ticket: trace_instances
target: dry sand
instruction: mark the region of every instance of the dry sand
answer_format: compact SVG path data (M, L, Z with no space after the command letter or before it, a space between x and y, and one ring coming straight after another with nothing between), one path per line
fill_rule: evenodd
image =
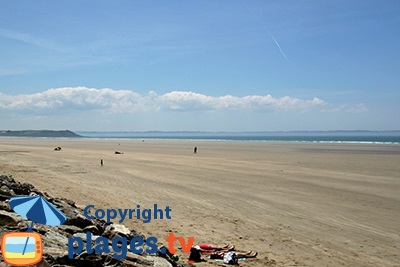
M169 231L184 237L194 236L196 243L235 244L239 250L254 250L259 252L258 258L241 262L246 266L400 266L400 145L309 144L252 142L205 142L183 141L64 139L0 138L0 174L11 174L19 181L32 183L38 188L54 196L71 198L82 208L91 203L100 208L135 208L138 203L143 208L151 208L155 202L160 207L170 206L172 210L172 220L155 220L146 224L135 219L123 222L128 226L135 228L145 234L155 236L164 244ZM196 266L220 266L218 262L209 260ZM197 156L192 153L195 144L199 148ZM124 151L123 155L114 155L115 150ZM57 146L62 147L62 151L52 151ZM104 166L100 167L100 159L104 159ZM180 254L183 261L188 256Z

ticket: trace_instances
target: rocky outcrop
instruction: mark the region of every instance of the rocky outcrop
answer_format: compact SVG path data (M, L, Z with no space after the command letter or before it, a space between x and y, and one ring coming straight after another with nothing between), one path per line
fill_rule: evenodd
M192 266L187 264L179 264L163 254L158 253L158 255L135 254L129 251L124 259L118 260L113 257L109 254L89 254L86 250L86 243L82 252L70 259L68 256L68 237L80 236L85 243L87 241L85 232L89 232L94 236L102 236L107 238L111 247L112 239L116 236L125 237L129 240L136 236L145 237L135 230L130 229L123 225L110 223L108 224L103 220L94 219L89 220L83 216L83 210L77 207L73 201L62 198L54 198L45 193L40 192L33 185L26 183L19 183L11 176L0 175L0 235L9 232L23 232L27 230L27 220L14 212L9 206L8 203L10 196L19 195L40 195L44 197L67 216L67 221L62 225L55 227L35 223L33 226L33 231L41 234L43 241L43 260L35 266L41 266L45 267L49 266L56 267L78 266L86 267L111 266L115 267L148 266L168 267L173 266ZM3 261L1 256L0 267L7 266Z

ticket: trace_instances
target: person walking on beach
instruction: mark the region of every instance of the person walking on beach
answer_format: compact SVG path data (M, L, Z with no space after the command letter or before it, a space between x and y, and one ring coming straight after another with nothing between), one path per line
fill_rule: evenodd
M100 162L101 166L103 166L103 160L102 158Z
M197 154L197 146L195 146L194 149L194 154Z

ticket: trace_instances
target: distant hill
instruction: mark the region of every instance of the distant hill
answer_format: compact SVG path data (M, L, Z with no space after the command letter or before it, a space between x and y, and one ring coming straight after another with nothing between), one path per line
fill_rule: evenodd
M71 131L67 130L56 131L50 130L33 130L13 131L8 130L6 131L1 131L0 129L0 137L81 137L81 136Z

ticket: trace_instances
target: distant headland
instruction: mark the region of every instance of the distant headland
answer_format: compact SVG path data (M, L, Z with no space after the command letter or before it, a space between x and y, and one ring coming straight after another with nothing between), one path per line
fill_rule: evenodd
M22 130L20 131L0 130L0 137L81 137L81 136L71 131L67 130L53 131L55 130Z

